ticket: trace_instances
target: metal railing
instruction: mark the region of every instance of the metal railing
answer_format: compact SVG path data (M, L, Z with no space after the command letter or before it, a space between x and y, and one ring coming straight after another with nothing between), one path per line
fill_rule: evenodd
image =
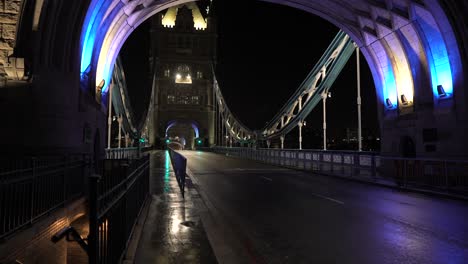
M90 220L90 233L88 239L88 247L89 263L93 264L98 263L119 263L122 259L129 242L130 237L137 219L149 195L149 154L137 159L107 159L103 161L100 175L94 175L89 178L90 194L89 200Z
M139 155L140 151L138 147L133 147L129 148L108 148L104 151L106 151L106 159L135 159L139 157Z
M187 159L182 155L171 148L168 148L169 153L171 161L176 177L179 187L183 197L184 197L185 187L186 168L187 164Z
M375 173L376 177L388 178L392 178L397 185L405 187L416 187L422 189L427 189L439 191L445 191L454 194L468 197L468 161L435 159L414 159L394 157L379 157L379 161Z
M268 149L234 148L215 147L210 149L204 149L202 150L231 155L242 158L251 159L271 164L309 170L324 174L344 177L364 179L374 181L385 181L403 187L407 187L418 188L428 190L441 191L452 194L468 197L468 161L460 160L426 159L419 159L381 156L377 153L373 152L341 151L305 150L285 149Z
M21 228L33 223L43 216L47 214L72 199L84 194L87 170L85 161L86 157L80 155L75 156L36 157L10 158L0 160L0 239L10 235Z

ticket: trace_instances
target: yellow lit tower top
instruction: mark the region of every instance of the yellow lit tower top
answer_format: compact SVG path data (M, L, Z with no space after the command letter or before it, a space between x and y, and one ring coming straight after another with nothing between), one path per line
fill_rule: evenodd
M162 25L165 27L173 28L176 24L176 22L178 10L184 6L191 10L193 19L194 27L197 30L205 30L207 27L207 22L206 18L204 18L199 8L195 2L191 2L189 3L183 4L169 8L164 15L162 21Z

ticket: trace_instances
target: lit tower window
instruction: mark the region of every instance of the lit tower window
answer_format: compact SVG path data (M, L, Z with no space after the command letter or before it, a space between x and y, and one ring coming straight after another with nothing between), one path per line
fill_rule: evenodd
M181 84L192 84L192 78L190 72L190 67L186 66L188 65L178 66L175 81L176 83Z

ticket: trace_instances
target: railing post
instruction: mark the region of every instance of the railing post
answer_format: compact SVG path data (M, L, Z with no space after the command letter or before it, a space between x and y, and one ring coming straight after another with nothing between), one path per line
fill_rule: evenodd
M182 162L183 166L182 164L183 169L181 173L181 179L182 197L185 198L185 185L186 171L186 167L187 161L185 157L183 157Z
M98 212L99 208L98 195L98 186L101 176L96 174L92 174L89 178L89 228L88 243L89 253L88 251L89 264L95 264L99 263L99 225Z
M64 156L63 171L63 202L65 203L67 200L67 179L68 165L69 165L67 156Z
M376 156L375 154L371 154L371 169L372 175L374 178L374 180L377 180L376 163Z
M31 224L34 218L34 207L36 187L36 175L37 177L36 170L36 165L37 167L36 160L37 162L36 157L32 157L32 173L31 192L31 202L30 218L30 222Z
M118 126L119 124L118 129L119 129L118 132L118 147L120 150L121 146L121 138L122 126L123 118L121 114L118 118Z
M403 160L403 186L407 187L405 186L407 186L407 166L408 160Z
M443 161L444 174L445 178L445 186L447 190L449 188L448 173L447 165L447 161Z

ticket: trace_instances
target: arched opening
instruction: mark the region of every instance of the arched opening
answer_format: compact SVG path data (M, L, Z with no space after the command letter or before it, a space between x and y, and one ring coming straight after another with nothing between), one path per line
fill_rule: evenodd
M397 138L401 116L410 115L425 108L430 108L423 118L417 115L419 125L427 126L431 123L440 128L442 133L454 134L439 144L451 143L447 148L437 145L437 150L448 151L452 147L457 147L457 152L463 152L463 146L458 147L451 138L463 139L463 131L450 129L461 124L467 130L466 125L455 117L464 114L466 110L465 79L467 70L463 67L462 60L466 55L462 49L465 33L458 30L461 24L449 15L460 14L453 8L461 5L449 3L442 3L434 0L389 2L376 1L372 2L361 0L326 2L315 0L301 0L297 1L267 0L271 3L290 6L323 18L347 33L360 48L371 70L378 100L377 108L381 127L385 121L393 124L393 128L382 130L386 133L381 139L390 145L391 139ZM70 62L64 62L69 66L78 64L83 83L99 95L107 93L115 60L125 40L141 23L156 13L174 6L192 2L183 0L171 1L142 1L90 0L89 4L84 2L74 5L74 9L87 10L85 17L81 12L72 19L53 12L63 12L64 8L61 3L35 10L33 30L39 29L45 36L39 41L44 52L35 58L36 70L43 64L52 67L47 56L52 53L55 47L64 41L71 47L79 46L79 55ZM73 30L61 37L54 40L64 30L56 30L47 26L62 21L74 20L74 25L81 25L80 41ZM54 85L53 91L75 79L67 75ZM35 80L40 88L47 85L47 78L43 73L40 79ZM411 131L412 136L416 136L418 130L412 126ZM431 111L436 113L434 120L430 119ZM52 57L57 58L65 51L61 51ZM416 140L418 150L423 146ZM57 75L51 71L50 77ZM454 124L447 127L446 123Z
M298 8L319 16L329 21L350 35L353 40L361 47L364 55L372 69L375 83L378 90L379 101L386 111L393 111L397 109L403 113L412 112L407 109L414 105L414 87L415 79L411 70L411 64L429 65L431 80L425 80L432 88L436 99L442 98L446 99L452 96L453 90L453 83L452 68L457 68L461 64L458 57L448 56L449 38L454 39L453 34L442 30L448 23L447 17L433 17L431 8L440 10L439 6L434 5L422 7L414 3L409 3L405 6L396 6L392 9L381 6L367 4L369 16L350 12L345 6L325 5L318 5L317 1L309 0L300 5L292 1L276 1L272 0L268 2L287 5ZM191 1L176 1L159 4L152 2L141 4L137 1L125 4L112 1L94 0L91 4L83 27L82 40L81 72L85 72L88 68L92 69L96 86L103 83L102 92L106 93L117 54L130 33L144 21L153 15L169 7ZM360 27L344 22L338 17L343 14L360 22ZM334 16L324 10L337 8ZM444 93L437 92L440 84L444 89ZM360 5L362 1L353 1ZM412 54L417 56L414 58L409 56ZM416 19L413 24L410 19ZM411 9L414 13L410 14ZM372 16L375 11L376 15Z
M199 126L196 121L182 120L173 120L168 122L165 131L165 138L167 146L173 146L179 149L193 149L199 144L200 136Z
M414 113L416 105L427 103L422 95L420 101L414 97L428 92L426 88L430 87L431 99L439 108L453 106L453 95L457 93L454 88L454 84L463 82L462 77L453 75L462 67L459 51L453 31L447 30L450 26L447 17L443 15L442 9L435 1L425 5L414 2L399 3L392 6L374 4L358 0L353 1L354 11L346 4L329 3L325 5L313 0L303 1L299 4L294 1L279 1L271 0L267 2L291 6L321 17L346 32L360 48L371 70L378 100L378 111L381 124L387 120L392 120L400 116ZM92 82L105 94L107 90L107 84L117 55L124 41L135 28L151 16L172 6L188 3L190 1L178 1L159 3L149 1L141 4L137 1L126 4L113 1L93 0L83 27L82 41L83 47L81 65L82 72L91 69ZM398 130L392 129L382 136L383 141L396 136ZM414 69L429 72L427 75L414 73ZM417 133L415 128L412 133Z

